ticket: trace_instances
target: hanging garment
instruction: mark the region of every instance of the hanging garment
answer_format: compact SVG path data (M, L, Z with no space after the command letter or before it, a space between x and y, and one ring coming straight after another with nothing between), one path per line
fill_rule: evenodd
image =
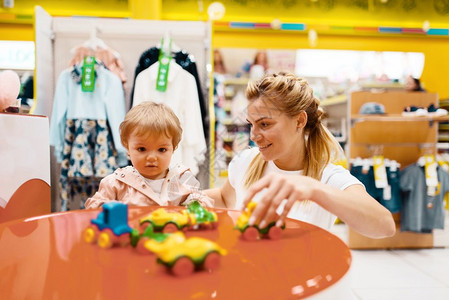
M429 196L427 192L425 173L424 167L422 167L417 164L413 164L401 171L401 177L400 182L402 194L401 225L401 231L409 231L421 233L429 233L434 229L444 229L444 222L445 218L444 211L444 196L449 190L449 174L439 167L437 168L438 186L435 196Z
M183 50L173 53L173 58L177 64L181 66L185 70L194 76L195 79L199 102L205 139L208 140L209 136L209 116L206 103L204 97L199 76L194 58L194 57ZM131 93L131 107L133 106L135 85L136 79L141 72L145 70L158 61L160 49L156 47L152 47L144 52L141 56L135 70L135 74L134 83Z
M172 165L177 164L185 164L196 175L199 170L199 164L203 162L207 147L202 128L201 115L196 87L195 79L191 74L184 70L172 60L169 66L167 88L165 92L156 91L156 82L158 74L159 62L157 62L139 74L136 78L133 107L144 101L152 101L165 104L172 109L180 121L183 132L181 141L174 153L171 162Z
M370 169L364 170L362 165L352 165L350 170L351 174L361 181L365 186L367 192L375 199L392 213L398 213L401 209L400 181L400 174L399 169L396 168L392 170L390 167L386 167L388 186L389 184L388 191L385 190L385 188L377 188L375 185L374 171L373 166L369 166Z
M97 48L95 51L90 48L82 45L74 48L74 54L71 61L70 60L69 66L77 65L83 62L84 57L89 56L94 56L97 60L102 62L106 68L118 76L122 82L123 85L125 85L127 78L124 69L123 63L117 54L116 51L110 48Z
M81 74L81 70L77 68L64 70L60 75L56 87L50 126L50 145L55 147L54 153L58 162L61 163L60 190L61 210L77 209L82 208L86 199L95 193L100 179L114 171L117 166L124 166L128 162L126 150L120 143L119 124L123 121L125 114L125 102L123 90L120 80L115 74L98 65L96 71L96 80L94 92L82 92L79 79L75 74Z

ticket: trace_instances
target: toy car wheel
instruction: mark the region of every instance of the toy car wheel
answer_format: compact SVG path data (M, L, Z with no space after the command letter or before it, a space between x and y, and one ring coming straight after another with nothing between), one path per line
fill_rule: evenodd
M257 228L252 226L248 226L243 233L243 238L248 241L253 241L257 240L259 236L259 232Z
M281 238L282 234L282 230L281 228L276 226L272 226L269 230L267 236L268 234L268 238L272 240L277 240Z
M98 228L95 226L89 226L89 227L85 229L83 233L83 237L85 241L85 242L89 243L93 243L96 241L98 234Z
M212 252L210 252L206 257L203 265L205 270L213 270L217 269L220 265L220 261L221 259L220 254L214 251Z
M147 229L150 224L150 222L146 221L140 224L140 233L142 233Z
M152 253L145 247L145 243L150 239L147 237L144 237L140 238L137 244L136 249L138 253L143 254L147 254Z
M115 240L115 236L112 231L113 230L107 229L106 229L100 233L98 240L98 245L102 248L106 249L107 248L111 248L113 245Z
M118 243L123 246L124 246L130 243L130 233L125 233L118 236Z
M168 223L164 226L163 231L165 233L171 233L175 232L179 230L176 224L172 223Z
M180 257L175 263L171 269L174 275L182 277L185 276L189 275L193 272L195 267L193 262L187 257Z

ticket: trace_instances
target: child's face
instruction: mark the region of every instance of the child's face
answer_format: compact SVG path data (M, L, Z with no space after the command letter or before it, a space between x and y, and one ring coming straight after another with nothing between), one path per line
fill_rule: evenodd
M174 149L173 150L172 138L163 134L159 135L154 134L149 136L139 136L132 133L128 140L128 153L133 165L142 176L149 179L160 179L166 176L167 172Z

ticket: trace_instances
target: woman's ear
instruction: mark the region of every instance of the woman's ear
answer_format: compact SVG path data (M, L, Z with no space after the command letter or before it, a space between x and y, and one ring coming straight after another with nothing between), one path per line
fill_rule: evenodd
M306 126L308 118L307 115L308 114L304 111L302 111L298 114L297 119L297 128L298 130L302 129Z

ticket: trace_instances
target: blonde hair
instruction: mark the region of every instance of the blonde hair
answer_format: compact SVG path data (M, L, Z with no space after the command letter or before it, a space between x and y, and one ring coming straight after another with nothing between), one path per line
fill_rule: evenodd
M324 169L331 160L334 153L339 153L341 148L327 128L321 123L324 113L323 109L319 105L319 100L313 96L313 91L307 81L292 74L283 72L273 74L268 74L256 81L248 84L246 91L246 97L250 103L260 99L267 102L277 108L280 112L285 114L290 117L297 117L303 110L307 115L307 122L304 128L305 146L303 175L311 177L320 180ZM246 172L244 185L247 187L261 178L267 163L262 157L259 152L251 162Z
M173 111L173 110L166 105L149 101L145 101L134 107L129 110L119 128L121 141L124 147L128 150L128 140L130 135L135 134L139 136L149 136L155 134L159 135L164 134L168 137L172 138L173 148L176 149L181 139L182 133L182 129L178 118Z

